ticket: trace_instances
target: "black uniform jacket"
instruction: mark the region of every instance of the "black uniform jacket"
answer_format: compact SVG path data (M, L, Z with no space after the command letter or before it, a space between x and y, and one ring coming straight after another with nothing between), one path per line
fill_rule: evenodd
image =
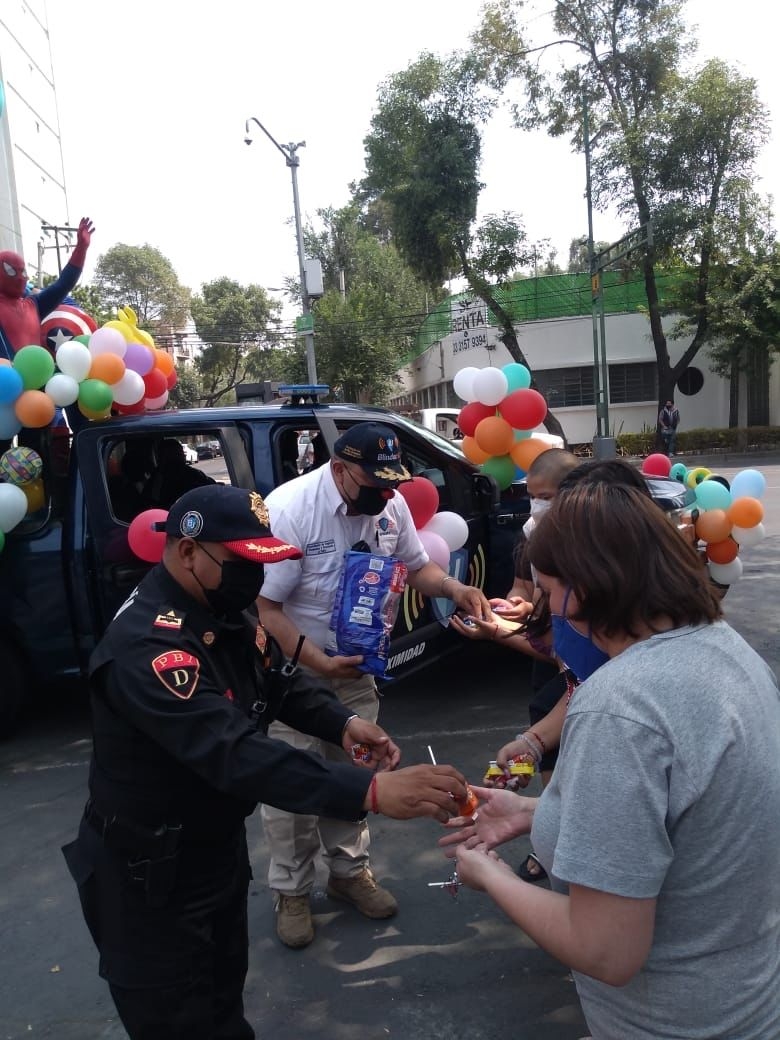
M234 832L259 801L287 810L357 821L362 816L364 800L372 774L366 769L331 763L266 736L267 725L276 717L296 729L340 745L342 730L350 714L332 693L297 671L291 678L282 673L283 657L273 640L263 654L256 647L257 619L247 613L228 623L220 620L183 590L160 563L143 580L116 615L89 662L94 741L89 794L103 816L118 815L144 826L181 825L183 842L209 843Z

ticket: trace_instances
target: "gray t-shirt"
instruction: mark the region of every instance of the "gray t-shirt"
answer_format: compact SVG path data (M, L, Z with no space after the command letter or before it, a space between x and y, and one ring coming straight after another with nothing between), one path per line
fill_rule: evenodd
M580 999L594 1040L768 1040L780 1038L780 696L775 678L766 664L725 621L661 634L636 644L603 666L574 693L567 715L558 764L536 812L532 834L533 847L560 890L569 882L632 898L658 898L653 943L644 967L627 986L617 989L575 972Z

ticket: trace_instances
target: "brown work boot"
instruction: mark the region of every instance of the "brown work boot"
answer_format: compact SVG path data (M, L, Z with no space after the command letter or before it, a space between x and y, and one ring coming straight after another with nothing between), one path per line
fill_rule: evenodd
M382 919L391 917L397 913L398 905L391 893L378 885L371 870L366 867L357 875L345 878L338 878L330 875L327 887L327 894L332 898L349 903L365 916L374 919Z
M282 943L291 948L297 949L302 948L310 944L314 937L314 929L312 921L308 894L304 895L293 895L277 892L275 901L277 934Z

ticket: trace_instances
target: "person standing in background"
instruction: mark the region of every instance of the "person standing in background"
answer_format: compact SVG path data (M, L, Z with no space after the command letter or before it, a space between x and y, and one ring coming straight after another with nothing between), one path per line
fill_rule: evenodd
M673 401L669 399L659 413L658 421L660 428L666 454L670 457L674 456L676 447L676 434L680 419L680 414Z

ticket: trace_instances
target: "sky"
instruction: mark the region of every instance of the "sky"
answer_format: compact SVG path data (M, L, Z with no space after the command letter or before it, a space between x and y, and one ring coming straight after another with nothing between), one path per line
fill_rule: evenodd
M364 174L363 139L369 129L379 83L389 74L406 68L424 49L443 54L465 46L479 19L481 0L398 0L382 6L366 0L298 0L294 2L227 0L206 4L169 0L48 0L48 17L71 223L89 215L97 226L85 274L88 280L99 255L117 243L155 246L170 260L181 282L198 293L202 284L222 276L275 289L298 273L291 177L282 155L255 126L252 146L244 144L246 119L256 117L280 143L306 141L299 153L298 181L303 219L315 219L317 209L347 203L350 183ZM521 215L531 242L549 237L565 265L570 239L587 233L584 160L563 141L513 129L507 115L499 115L484 136L480 213L510 210ZM758 165L761 189L780 200L780 136L774 124L780 112L780 63L765 0L688 0L686 19L697 26L701 59L718 56L757 79L760 97L773 113L773 136ZM594 214L594 238L613 242L627 230L612 215Z

